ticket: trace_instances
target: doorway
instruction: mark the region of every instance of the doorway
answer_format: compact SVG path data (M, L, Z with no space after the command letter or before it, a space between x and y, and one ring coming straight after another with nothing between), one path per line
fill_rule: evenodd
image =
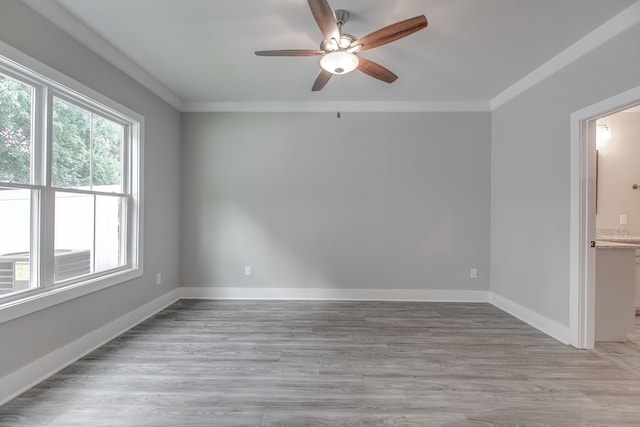
M596 229L596 123L598 119L640 104L640 86L580 110L571 114L571 143L570 154L571 164L570 168L571 182L570 223L570 343L577 348L590 349L594 347L595 338L595 273L596 251L595 247Z

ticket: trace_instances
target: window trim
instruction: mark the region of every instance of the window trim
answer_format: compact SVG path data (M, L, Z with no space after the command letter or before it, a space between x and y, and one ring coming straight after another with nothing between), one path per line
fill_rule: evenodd
M78 282L64 283L48 287L42 287L16 294L14 299L9 295L5 301L0 302L0 324L47 308L143 276L144 171L144 140L145 120L143 116L35 59L5 43L0 40L0 63L11 70L11 74L22 74L39 85L49 87L54 94L66 94L77 96L90 106L122 118L125 117L133 121L127 125L130 133L131 142L129 167L130 195L127 227L129 236L127 248L130 254L130 265L104 273L97 277L81 278ZM44 225L45 218L39 218L41 230ZM29 185L43 190L42 185ZM44 138L44 135L36 135L35 138ZM37 111L35 120L45 120L37 117ZM51 125L45 121L44 126Z

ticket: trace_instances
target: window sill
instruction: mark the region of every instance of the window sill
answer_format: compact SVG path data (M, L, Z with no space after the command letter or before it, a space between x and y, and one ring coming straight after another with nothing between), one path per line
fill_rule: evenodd
M4 303L0 303L0 324L16 319L53 306L112 286L120 284L138 277L141 277L143 273L141 268L119 271L109 275L67 286L47 290L19 299Z

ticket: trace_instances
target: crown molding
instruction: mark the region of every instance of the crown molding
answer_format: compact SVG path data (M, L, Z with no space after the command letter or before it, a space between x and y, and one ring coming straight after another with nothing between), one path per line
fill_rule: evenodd
M336 101L334 102L187 102L183 104L183 112L327 112L334 113L339 110L341 112L490 112L490 106L488 102L484 101L405 102L377 102L373 101L359 102L342 102Z
M552 75L566 66L617 36L640 21L640 0L634 3L558 54L497 95L488 102L492 111L506 103Z
M42 16L98 54L119 69L178 110L182 110L183 103L180 98L145 70L68 12L56 1L22 0L22 2Z

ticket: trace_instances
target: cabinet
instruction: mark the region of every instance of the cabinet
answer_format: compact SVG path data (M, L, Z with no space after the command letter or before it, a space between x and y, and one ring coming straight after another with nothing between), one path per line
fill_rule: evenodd
M640 312L640 249L636 249L635 266L636 264L635 277L635 308L637 313Z
M627 338L627 334L633 331L635 320L635 307L637 280L636 250L632 247L623 249L619 248L597 248L596 260L595 307L595 341L613 341L624 342Z

